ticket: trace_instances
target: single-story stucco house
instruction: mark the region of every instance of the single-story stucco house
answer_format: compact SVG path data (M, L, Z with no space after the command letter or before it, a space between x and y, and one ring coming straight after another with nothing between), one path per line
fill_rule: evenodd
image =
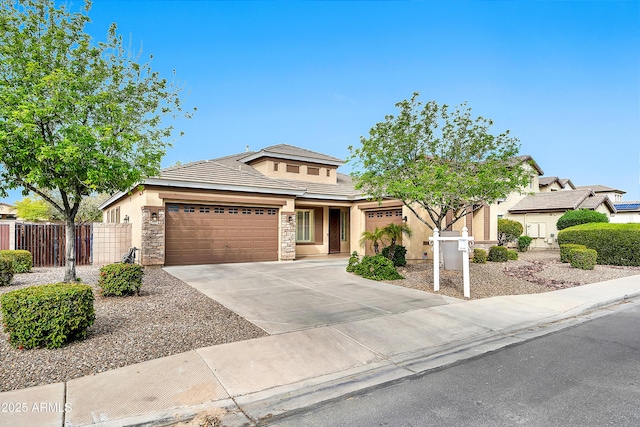
M131 244L141 249L140 260L143 265L174 265L261 261L292 260L300 257L331 254L370 253L371 249L360 245L361 232L394 223L407 223L413 231L413 236L402 241L407 250L407 259L418 260L432 257L429 241L432 232L399 200L368 201L365 195L355 189L350 177L337 171L345 162L332 156L285 144L280 144L253 151L171 167L135 186L128 191L115 194L100 206L105 223L129 223L131 228ZM531 212L509 211L532 193L539 193L542 170L530 156L523 156L519 159L530 167L532 176L528 187L493 205L483 204L452 227L458 231L465 225L477 245L486 247L497 242L497 218L509 216L528 224ZM546 239L546 234L543 247L550 247Z

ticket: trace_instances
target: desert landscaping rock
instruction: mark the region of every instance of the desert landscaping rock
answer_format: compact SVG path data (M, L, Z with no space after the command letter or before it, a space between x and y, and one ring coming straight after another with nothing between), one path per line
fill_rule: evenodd
M139 297L104 297L99 294L98 280L99 266L82 266L77 268L77 276L94 288L96 318L86 340L75 342L58 349L16 350L7 341L7 334L2 334L4 339L0 340L0 392L59 382L203 347L264 336L269 334L161 269L146 269ZM15 275L12 285L0 288L1 293L33 285L59 282L64 277L63 268L34 268L32 273Z
M559 250L533 250L519 254L519 260L502 263L488 262L484 264L470 263L470 299L477 299L505 295L518 295L545 292L640 274L640 267L625 267L596 265L594 270L581 270L559 261ZM421 262L397 269L405 279L385 282L433 293L433 267L431 263ZM440 290L438 294L464 299L462 272L441 270L440 275Z

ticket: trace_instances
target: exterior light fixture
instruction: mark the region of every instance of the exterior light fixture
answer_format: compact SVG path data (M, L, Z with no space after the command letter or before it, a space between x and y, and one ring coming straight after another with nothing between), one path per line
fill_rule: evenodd
M402 222L406 224L408 220L408 217L406 215L402 218Z
M125 216L123 219L124 223L128 223L129 221L129 217L130 216L126 215Z
M153 212L151 216L151 220L155 222L156 221L158 220L158 214L155 212Z

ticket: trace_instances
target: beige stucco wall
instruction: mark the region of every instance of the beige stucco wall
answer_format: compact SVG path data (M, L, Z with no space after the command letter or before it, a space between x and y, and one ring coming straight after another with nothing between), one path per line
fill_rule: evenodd
M640 212L633 213L625 212L619 212L614 215L610 217L610 223L640 223Z

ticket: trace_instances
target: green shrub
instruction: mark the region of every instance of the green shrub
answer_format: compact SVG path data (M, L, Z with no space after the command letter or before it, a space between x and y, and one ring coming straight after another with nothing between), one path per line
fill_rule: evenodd
M487 258L488 256L486 250L479 248L475 248L473 252L473 256L472 260L474 263L483 264L487 262Z
M519 237L517 242L518 246L518 251L521 252L527 252L533 239L528 236L524 235Z
M14 274L13 263L9 258L0 257L0 286L6 286L10 285Z
M488 260L494 262L504 262L508 261L508 249L503 246L492 246L489 251Z
M364 256L360 262L355 266L354 273L365 278L375 280L389 280L404 279L396 270L392 261L382 255L375 255L373 256Z
M348 263L346 270L348 272L354 272L355 268L359 262L359 256L358 254L355 250L350 257Z
M579 244L561 244L560 247L560 260L562 263L566 263L570 262L570 251L574 249L587 249L586 246Z
M404 266L407 264L406 257L406 253L407 251L405 246L399 245L395 245L395 249L392 261L395 267ZM390 248L392 247L388 246L382 249L381 254L389 259Z
M13 273L25 273L30 272L33 266L33 260L32 255L29 251L23 250L0 250L0 257L10 259L13 265Z
M143 271L141 265L135 264L116 263L103 266L100 269L100 277L97 285L101 287L102 296L125 296L134 294L139 294L139 290L142 284Z
M605 214L591 210L585 209L578 210L574 210L568 211L559 218L556 224L556 227L559 231L573 226L588 223L609 223L609 218Z
M636 223L621 224L599 223L591 223L571 227L561 231L558 234L558 242L561 244L573 243L574 244L581 244L589 248L597 251L597 263L605 265L636 266L640 266L640 224Z
M597 258L597 252L592 249L587 249L573 248L569 253L571 267L587 270L593 270L596 264Z
M515 250L508 250L507 253L507 259L510 260L518 260L518 252Z
M505 246L509 243L516 240L523 232L523 226L520 222L513 220L501 218L498 221L498 246Z
M95 319L93 302L94 296L90 286L83 284L77 284L58 283L56 284L34 286L9 292L1 296L0 300L5 332L9 334L9 342L16 348L33 348L38 347L57 348L73 340L86 338L87 327L92 325Z

